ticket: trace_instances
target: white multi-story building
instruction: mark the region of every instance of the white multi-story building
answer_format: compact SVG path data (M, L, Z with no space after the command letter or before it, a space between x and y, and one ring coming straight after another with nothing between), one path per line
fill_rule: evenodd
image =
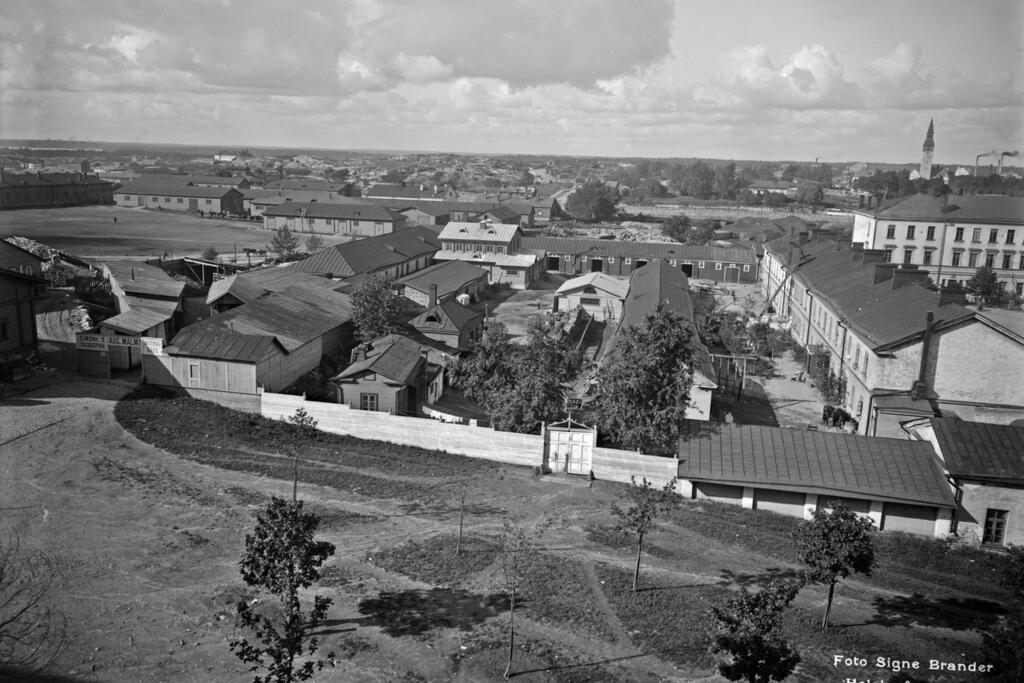
M855 211L853 243L863 245L865 249L884 250L890 262L920 266L938 286L954 281L962 285L983 265L992 268L1009 291L1024 296L1024 197L981 195L969 196L947 195L940 197L928 195L915 195L881 209Z

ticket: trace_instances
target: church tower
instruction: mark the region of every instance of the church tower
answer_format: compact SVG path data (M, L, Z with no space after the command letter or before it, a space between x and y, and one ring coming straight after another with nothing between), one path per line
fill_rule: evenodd
M934 145L934 121L931 119L923 146L923 152L919 172L920 176L927 180L931 179L932 175Z

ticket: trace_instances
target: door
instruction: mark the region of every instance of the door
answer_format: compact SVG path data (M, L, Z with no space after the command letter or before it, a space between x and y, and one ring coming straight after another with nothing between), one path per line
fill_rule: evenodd
M603 272L603 259L591 259L590 270L592 272Z
M196 198L189 198L189 209L192 210L197 210L198 208L198 199Z
M727 268L725 272L725 279L724 277L726 283L739 283L739 269L735 264L730 264Z
M590 474L592 463L592 451L594 439L594 431L585 429L579 430L556 429L548 429L546 433L548 441L548 461L547 465L553 473L561 473L585 475Z
M683 273L689 277L693 276L693 263L684 263L680 266Z
M591 468L592 454L591 447L588 441L589 433L583 432L568 432L570 438L566 473L584 475L589 474Z

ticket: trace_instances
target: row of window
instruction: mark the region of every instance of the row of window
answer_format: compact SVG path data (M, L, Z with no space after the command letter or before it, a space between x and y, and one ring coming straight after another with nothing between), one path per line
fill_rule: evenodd
M982 250L975 250L967 251L967 263L964 262L965 249L953 249L949 266L956 267L963 267L976 268L983 264L985 267L1009 270L1014 268L1013 261L1015 254L1011 252L1000 253L996 251L984 252L984 260L979 258L983 254ZM935 259L935 249L926 247L923 251L920 263L924 265L939 265ZM912 264L914 259L915 247L907 247L903 248L902 264ZM888 245L884 248L888 262L895 262L894 255L897 247ZM1017 269L1024 270L1024 253L1021 253L1017 263Z
M999 228L989 228L988 244L999 244ZM983 228L972 228L971 243L981 243L983 234ZM963 242L965 238L966 228L956 227L954 234L954 242ZM1015 229L1008 229L1004 235L1004 244L1015 244ZM925 241L935 241L936 226L926 226ZM916 225L907 225L906 230L906 240L912 240L916 239ZM886 230L886 239L896 239L897 225L889 224Z
M176 204L184 204L184 198L180 197L176 197ZM123 195L123 201L132 201L132 196L130 195ZM160 197L152 196L150 201L158 203L160 202ZM171 203L172 197L163 197L163 203ZM205 199L204 201L205 205L213 205L213 199Z
M498 253L506 253L506 245L487 244L481 245L470 243L465 243L457 242L448 244L447 248L453 251L460 252L464 251L469 252Z

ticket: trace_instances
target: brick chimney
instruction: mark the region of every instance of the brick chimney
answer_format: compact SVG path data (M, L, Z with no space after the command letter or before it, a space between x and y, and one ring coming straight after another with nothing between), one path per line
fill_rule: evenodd
M892 289L897 289L904 286L912 284L917 284L923 286L928 286L928 272L919 269L917 265L909 264L901 264L893 271L892 280Z
M864 249L861 262L865 265L883 263L887 261L885 250L877 249Z
M797 245L801 245L805 244L810 241L810 233L807 231L802 231L798 233Z
M958 287L942 286L939 290L938 306L940 307L949 304L955 304L966 305L966 299L965 292L962 288Z
M874 264L874 271L873 284L877 284L889 280L893 277L893 273L897 266L896 264L885 262L879 262Z
M428 309L433 308L437 303L437 296L438 288L437 284L431 284L430 287L428 305Z

